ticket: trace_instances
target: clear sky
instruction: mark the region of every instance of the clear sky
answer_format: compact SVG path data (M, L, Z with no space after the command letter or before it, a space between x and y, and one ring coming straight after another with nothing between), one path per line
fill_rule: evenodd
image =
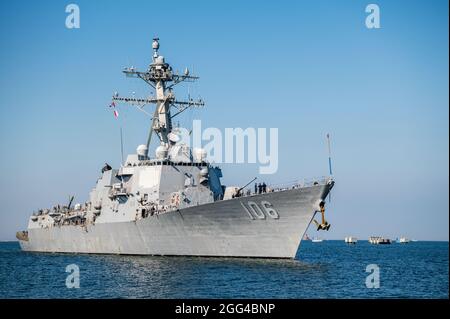
M156 35L161 39L161 52L176 69L192 68L202 79L194 86L181 88L176 92L181 99L189 93L203 96L207 103L205 110L187 113L180 124L184 125L193 119L202 119L205 127L279 127L279 169L276 175L260 177L272 184L328 174L325 134L332 134L333 167L336 183L327 212L332 228L325 238L342 238L350 234L365 239L372 234L395 238L402 235L421 240L449 240L449 100L448 1L376 1L381 11L381 29L367 29L365 7L373 1L316 1L74 1L81 9L81 28L69 30L65 26L67 1L0 1L0 163L2 170L0 181L0 240L14 240L16 230L26 229L28 217L33 210L67 201L70 194L75 194L78 201L83 202L94 185L104 161L118 166L120 159L119 122L124 128L125 153L132 153L138 144L145 142L149 119L133 109L120 108L120 121L116 121L107 107L112 93L117 90L124 95L149 96L149 91L142 81L125 78L121 72L123 67L132 65L145 70L151 58L151 38ZM259 173L257 164L231 165L222 165L226 184L242 185ZM311 227L308 234L317 235Z

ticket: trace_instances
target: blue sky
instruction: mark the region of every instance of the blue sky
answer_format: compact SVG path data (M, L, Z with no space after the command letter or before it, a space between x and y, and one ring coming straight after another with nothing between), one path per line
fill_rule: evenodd
M448 1L376 1L381 11L381 29L366 29L365 24L367 1L170 1L119 1L75 1L81 10L81 29L65 29L66 1L0 1L0 139L2 176L1 181L0 240L14 239L15 230L26 229L27 219L32 210L66 201L71 193L84 202L105 161L118 165L120 161L119 123L124 127L125 153L133 153L137 144L145 142L149 119L132 109L121 108L120 122L115 120L107 106L114 90L126 96L135 90L137 97L150 94L144 83L126 78L120 73L123 67L132 65L145 70L151 58L151 38L156 35L161 39L161 52L176 69L183 70L186 65L202 78L195 86L182 87L177 91L178 97L200 94L208 102L205 110L190 112L180 121L182 126L194 119L202 119L204 127L279 127L279 169L276 175L262 177L269 183L280 183L299 178L321 176L327 173L326 133L331 132L336 185L328 209L328 218L332 225L330 232L319 236L340 239L349 234L363 239L371 235L383 235L393 238L403 235L416 239L449 240L449 184ZM228 165L222 165L226 184L241 185L258 174L258 165ZM309 235L317 235L311 227Z

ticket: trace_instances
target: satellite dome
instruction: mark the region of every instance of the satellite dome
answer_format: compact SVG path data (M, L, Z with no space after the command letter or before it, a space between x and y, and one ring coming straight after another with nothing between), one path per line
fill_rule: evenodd
M168 152L167 146L161 145L156 148L155 153L157 159L163 159L167 158Z
M168 138L171 142L176 143L180 141L181 139L179 135L173 132L171 132L168 134Z
M205 150L202 148L194 148L193 153L193 157L196 162L204 162L202 161L206 160L207 155L206 150Z
M138 156L147 156L148 152L148 150L147 146L142 144L138 146L136 152Z

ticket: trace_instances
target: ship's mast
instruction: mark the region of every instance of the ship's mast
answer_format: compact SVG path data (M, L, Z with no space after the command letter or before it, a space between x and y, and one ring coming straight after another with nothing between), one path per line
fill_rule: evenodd
M156 105L155 111L152 120L147 141L147 152L151 143L152 131L156 132L162 144L169 147L169 140L168 136L172 129L172 118L191 107L195 107L204 106L204 102L200 99L195 101L191 99L187 101L177 101L172 89L176 84L186 81L196 81L198 77L190 75L187 67L183 75L174 74L170 65L166 63L163 56L158 54L159 46L159 38L154 38L152 45L153 53L152 62L146 72L137 71L133 67L129 68L125 68L123 72L129 77L141 78L153 88L155 89L155 96L145 99L121 97L116 93L113 97L113 101L120 101L138 105L142 108L144 105L152 103ZM171 106L177 109L176 113L171 116Z

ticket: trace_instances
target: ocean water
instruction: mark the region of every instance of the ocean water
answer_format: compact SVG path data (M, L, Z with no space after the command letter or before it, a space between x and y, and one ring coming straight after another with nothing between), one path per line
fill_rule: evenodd
M325 241L319 244L304 240L295 260L219 258L131 256L27 253L21 251L17 242L0 242L0 298L7 298L449 298L449 242L413 242L408 244L370 245L366 240L350 246L341 241ZM79 288L66 288L66 266L75 263L79 268ZM379 272L379 288L366 288L366 277L375 273L366 272L366 267L371 264L377 265Z

